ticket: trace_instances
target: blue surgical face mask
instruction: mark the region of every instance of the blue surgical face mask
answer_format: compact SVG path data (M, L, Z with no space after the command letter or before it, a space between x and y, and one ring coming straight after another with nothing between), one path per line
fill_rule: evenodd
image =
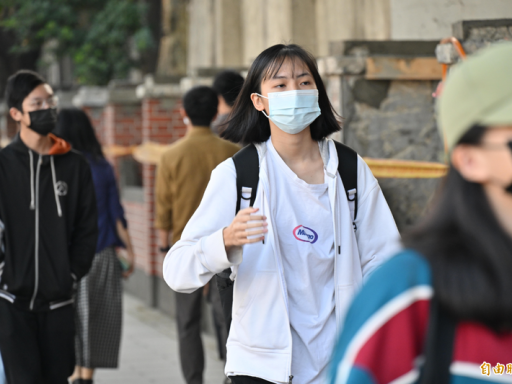
M268 97L256 94L269 100L269 115L262 111L265 116L271 120L283 131L290 134L296 134L301 132L313 122L321 113L318 103L318 90L314 89L310 90L297 90L282 92L276 92L268 93Z

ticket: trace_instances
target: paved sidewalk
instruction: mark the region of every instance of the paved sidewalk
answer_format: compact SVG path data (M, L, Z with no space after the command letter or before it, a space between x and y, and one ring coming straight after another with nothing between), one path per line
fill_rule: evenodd
M125 293L124 297L123 332L120 361L120 368L116 370L104 369L98 370L95 376L94 384L185 384L182 376L179 362L177 333L175 321L156 310L148 308L143 302ZM204 384L223 384L223 362L219 360L215 339L211 336L203 335L203 340L206 356L206 369L204 377Z

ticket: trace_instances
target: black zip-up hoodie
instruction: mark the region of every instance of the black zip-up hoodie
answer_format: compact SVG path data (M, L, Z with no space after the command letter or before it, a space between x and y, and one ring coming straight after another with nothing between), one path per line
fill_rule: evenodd
M97 212L94 188L90 169L86 159L76 152L71 150L68 143L52 135L53 146L49 155L41 155L29 149L17 135L13 142L0 151L0 299L5 299L20 308L35 311L42 311L55 309L73 303L73 285L89 271L95 252L97 237Z

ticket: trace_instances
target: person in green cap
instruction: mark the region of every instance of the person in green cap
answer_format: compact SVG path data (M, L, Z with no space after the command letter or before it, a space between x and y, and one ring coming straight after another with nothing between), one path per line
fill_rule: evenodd
M475 384L493 382L512 383L512 43L503 42L480 51L452 69L437 103L437 119L449 156L449 169L438 194L436 202L427 217L403 237L405 249L386 263L371 276L350 307L330 365L329 380L330 384L353 383L436 383Z

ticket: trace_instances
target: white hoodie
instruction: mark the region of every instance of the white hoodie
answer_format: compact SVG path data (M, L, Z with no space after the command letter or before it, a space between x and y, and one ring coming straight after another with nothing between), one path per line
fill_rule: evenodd
M227 254L223 240L223 229L231 224L234 218L237 198L236 181L236 171L232 159L226 160L214 170L200 205L184 229L181 239L171 249L164 260L163 273L165 281L174 291L190 293L203 286L217 273L231 267L235 278L231 328L227 343L227 360L225 372L257 377L274 382L288 382L291 376L292 340L288 315L287 290L283 272L283 266L275 228L275 209L269 206L270 189L267 168L266 143L256 145L260 161L259 183L254 207L259 207L262 214L267 216L268 230L264 244L260 242L233 249ZM326 171L332 214L336 255L334 276L335 282L336 319L340 333L345 313L354 295L372 271L399 249L399 234L391 213L378 184L365 162L358 157L358 210L355 233L352 219L351 204L347 199L341 179L337 171L338 163L337 153L332 140L325 140L319 143ZM242 200L241 209L246 208L249 201Z

